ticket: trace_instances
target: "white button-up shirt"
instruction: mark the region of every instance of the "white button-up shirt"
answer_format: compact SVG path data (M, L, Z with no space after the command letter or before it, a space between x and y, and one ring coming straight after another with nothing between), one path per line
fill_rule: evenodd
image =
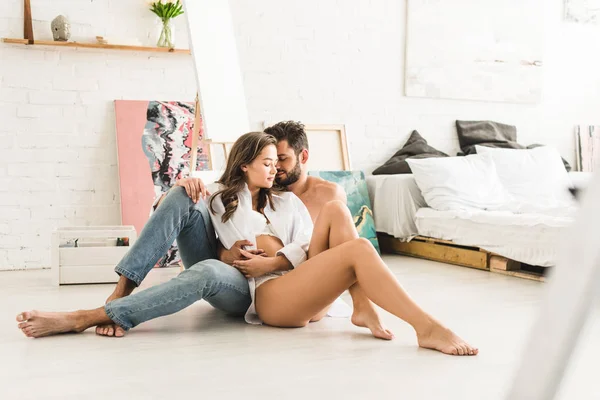
M295 268L307 259L307 253L313 230L313 223L307 208L297 196L290 192L285 192L278 195L273 195L274 210L268 202L263 212L270 222L274 232L285 246L276 253L286 257ZM226 212L219 193L214 200L213 205L216 214L210 213L212 222L219 239L225 248L229 250L237 240L248 240L256 245L256 236L262 233L260 226L264 227L264 218L253 211L251 194L247 186L238 195L238 207L227 222L222 223L222 215Z

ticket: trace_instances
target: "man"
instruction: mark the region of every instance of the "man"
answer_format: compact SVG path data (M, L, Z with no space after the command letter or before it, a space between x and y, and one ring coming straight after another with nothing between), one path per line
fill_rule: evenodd
M251 302L247 279L240 271L232 266L233 262L246 260L248 256L262 254L261 250L247 251L243 248L253 244L245 241L237 241L230 250L222 248L216 238L205 203L199 200L209 195L203 182L195 177L178 180L175 185L161 201L135 243L115 269L120 278L105 307L94 310L94 315L86 315L94 321L104 321L95 329L98 335L122 337L128 329L150 319L173 313L203 298L214 307L231 314L244 315ZM308 176L306 166L309 156L308 141L302 124L288 120L268 128L264 131L278 139L278 158L276 182L296 194L306 206L314 223L325 204L337 200L333 205L346 203L346 195L341 187L320 178ZM64 317L55 313L28 312L17 315L19 326L27 336L39 337L63 331L79 331L78 327L90 326L90 321L60 320ZM163 255L176 238L185 270L172 280L129 296ZM351 321L356 325L369 328L375 336L384 339L392 339L393 335L382 326L373 305L358 286L354 285L350 290L353 296L354 310ZM356 230L349 232L346 241L358 237ZM324 310L314 321L321 319L328 311ZM250 273L263 274L258 271L245 271Z

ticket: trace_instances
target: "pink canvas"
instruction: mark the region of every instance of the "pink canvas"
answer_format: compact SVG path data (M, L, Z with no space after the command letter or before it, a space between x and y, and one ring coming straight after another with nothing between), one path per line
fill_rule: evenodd
M133 101L117 100L115 105L118 155L118 163L120 180L122 225L134 225L139 234L148 219L155 199L170 188L179 178L189 176L192 140L191 132L194 124L194 102ZM195 170L208 170L206 150L200 146L198 150L198 162Z

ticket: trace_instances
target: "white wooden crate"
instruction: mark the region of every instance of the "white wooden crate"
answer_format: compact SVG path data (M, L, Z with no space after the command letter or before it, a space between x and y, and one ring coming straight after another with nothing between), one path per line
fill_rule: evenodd
M52 236L52 274L54 284L111 283L117 282L119 277L114 268L131 247L137 238L137 234L133 226L91 226L87 227L69 227L57 229ZM129 238L129 246L116 246L117 238L125 238ZM73 243L76 239L79 247L65 247L65 243Z

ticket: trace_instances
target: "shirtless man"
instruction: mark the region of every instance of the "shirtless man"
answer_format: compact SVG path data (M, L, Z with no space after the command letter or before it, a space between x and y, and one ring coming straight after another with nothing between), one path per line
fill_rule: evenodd
M291 121L278 123L264 130L278 140L277 146L278 158L276 181L278 185L283 187L297 195L307 208L314 224L324 206L342 206L347 210L346 204L347 198L343 188L336 184L313 176L308 176L307 163L309 156L309 145L302 123ZM393 339L394 335L382 325L374 305L361 290L357 283L350 288L353 300L353 308L352 323L358 326L369 328L375 337L388 340ZM358 238L358 231L347 232L344 242ZM328 310L326 309L311 321L317 321L324 317Z
M105 306L94 310L71 313L47 313L35 311L24 312L17 315L18 327L28 337L38 337L71 331L79 332L96 325L96 333L100 335L122 337L128 329L153 318L174 313L203 298L216 308L231 314L244 315L251 302L247 278L232 264L246 260L244 247L252 244L239 240L229 251L220 247L213 230L205 202L201 201L208 193L202 181L196 178L186 178L177 182L160 203L133 246L115 269L121 277L114 291L109 297ZM305 204L314 222L324 205L345 208L346 196L342 188L319 178L307 176L306 164L309 155L307 139L301 124L292 121L279 123L264 130L278 139L278 174L276 178L277 183L295 193ZM168 248L176 237L185 270L175 278L146 290L131 294ZM369 328L375 337L390 340L394 335L383 327L374 306L357 285L349 289L353 295L354 310L351 321L358 326ZM292 268L283 255L277 268ZM359 237L355 229L343 241ZM264 271L246 271L251 276L263 275ZM312 320L320 320L329 310L324 310ZM183 297L179 293L190 293Z

